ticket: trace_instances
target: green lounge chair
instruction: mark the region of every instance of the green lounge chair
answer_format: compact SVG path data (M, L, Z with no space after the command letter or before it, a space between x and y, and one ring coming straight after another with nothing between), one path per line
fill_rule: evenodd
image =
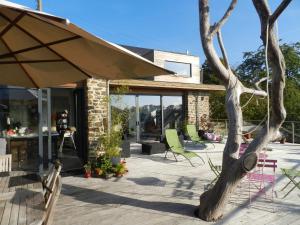
M187 159L194 168L193 162L192 164L191 160L192 158L197 157L201 159L204 164L206 164L205 163L202 157L201 157L197 154L193 152L187 151L185 150L180 141L176 129L167 129L165 130L166 140L168 145L168 149L166 150L165 159L167 156L168 151L172 152L177 162L176 154L177 155L181 155Z
M300 170L292 169L281 168L282 173L290 180L281 190L282 191L286 188L291 184L295 185L285 194L283 198L284 198L292 192L296 187L300 190L300 181L295 179L300 177Z
M215 184L215 183L220 176L222 170L222 166L218 165L214 165L211 160L212 159L208 158L208 163L212 172L215 174L215 177L208 186L210 187Z
M191 124L190 124L186 126L186 130L189 137L193 144L200 144L206 146L206 144L212 144L214 148L215 146L211 141L207 141L200 138L196 129L196 126Z

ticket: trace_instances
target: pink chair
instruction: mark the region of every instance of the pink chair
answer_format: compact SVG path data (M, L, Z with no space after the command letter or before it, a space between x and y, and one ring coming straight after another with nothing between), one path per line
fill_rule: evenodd
M244 143L240 145L239 153L239 157L241 157L245 152L249 145L249 144ZM258 156L259 159L265 159L267 158L267 154L263 152L260 152Z
M261 193L263 191L266 197L267 197L267 188L268 188L267 184L268 184L272 185L271 196L271 200L273 201L274 190L275 182L275 173L277 166L277 160L267 159L263 158L265 159L258 159L257 165L253 172L249 172L247 175L247 179L249 182L249 194L250 204L251 202L251 190L254 186L257 193Z
M243 143L240 145L239 152L239 157L241 157L244 153L248 147L250 145L248 144Z

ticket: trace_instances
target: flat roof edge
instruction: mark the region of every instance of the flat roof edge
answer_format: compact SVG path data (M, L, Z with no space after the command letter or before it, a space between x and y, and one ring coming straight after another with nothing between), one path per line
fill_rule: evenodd
M130 79L125 79L123 80L114 80L110 81L110 85L115 86L120 86L122 85L130 87L140 87L149 88L164 89L162 88L171 89L189 90L210 91L225 91L225 87L221 85L205 84L184 83L177 82L173 82L153 81L144 80Z

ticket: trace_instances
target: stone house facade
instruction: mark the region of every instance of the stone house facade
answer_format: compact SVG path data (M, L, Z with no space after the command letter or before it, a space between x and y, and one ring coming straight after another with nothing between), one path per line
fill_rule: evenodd
M172 70L177 70L185 74L182 74L157 76L140 80L123 80L111 81L91 79L87 80L85 86L85 90L87 117L87 141L89 157L93 157L95 149L97 145L99 136L101 133L105 132L109 123L110 116L109 107L105 99L111 94L113 94L116 87L124 85L129 87L130 92L128 95L140 100L140 105L146 104L142 100L143 96L153 97L160 96L160 103L165 96L176 96L182 99L182 112L183 116L181 117L182 123L195 124L200 128L200 119L203 114L209 115L209 93L212 91L224 90L223 86L202 84L202 81L199 57L180 53L168 52L158 50L125 46L127 48L153 62L157 65ZM141 124L140 118L137 118L136 124ZM163 130L165 126L162 125L160 132L163 134ZM160 113L164 111L164 107L162 105ZM141 135L137 128L137 135ZM141 137L137 137L138 142Z

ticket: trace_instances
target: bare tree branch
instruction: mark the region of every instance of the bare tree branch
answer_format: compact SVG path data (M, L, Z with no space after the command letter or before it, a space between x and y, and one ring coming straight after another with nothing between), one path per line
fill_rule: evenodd
M220 20L220 21L215 24L211 28L210 35L213 36L215 35L225 23L227 19L228 19L235 7L237 3L237 0L232 0L227 10L223 16Z
M227 55L226 51L224 47L222 36L221 31L221 29L217 31L218 42L222 53L225 65L228 70L230 70L230 68Z
M220 59L214 47L213 43L213 39L210 32L210 21L209 4L209 0L199 0L199 4L200 26L200 31L202 46L208 61L209 61L212 68L213 68L220 80L222 80L225 85L228 85L229 79L230 76L228 71Z
M37 10L42 11L42 0L37 0Z
M265 91L261 90L257 90L245 87L243 87L243 93L254 94L252 95L258 96L267 97L267 93Z
M254 89L249 88L245 87L242 84L243 93L247 93L252 94L256 96L260 96L265 97L267 96L267 93L261 89L258 85L266 79L267 78L263 78L256 83L255 84L256 90ZM218 41L222 54L224 61L225 66L230 72L231 70L230 66L229 64L227 55L226 50L224 46L223 40L221 32L221 29L217 31L217 35Z
M293 0L283 0L281 3L271 16L269 21L270 25L273 25L278 18L285 9L290 3Z
M209 0L199 0L200 30L202 46L207 59L219 78L224 82L226 89L226 110L229 121L228 134L228 138L223 152L222 169L220 176L215 185L209 190L203 193L200 197L200 202L198 216L207 221L214 221L221 218L226 204L230 195L235 189L237 185L246 174L250 170L255 167L257 160L257 153L261 151L278 131L284 121L286 114L283 102L283 94L285 83L285 62L274 31L274 25L270 24L271 14L267 0L252 0L260 19L261 29L261 38L267 50L267 56L272 72L272 84L271 92L272 100L271 120L259 133L249 145L245 153L238 159L238 153L241 143L243 120L242 112L240 104L240 97L242 93L249 93L262 96L267 96L266 92L259 88L259 84L267 79L265 78L257 82L256 87L259 90L244 87L232 70L230 69L226 54L223 44L220 30L231 13L237 1L232 0L230 5L223 17L215 26L210 27L210 19ZM214 47L213 38L215 33L218 33L218 40L225 61L226 67L221 61ZM289 0L285 0L282 4L272 18L276 19L284 9Z
M267 80L267 77L263 77L265 78L262 78L255 83L254 85L256 89L262 91L262 90L259 85L263 82ZM267 81L269 82L272 80L270 79Z

